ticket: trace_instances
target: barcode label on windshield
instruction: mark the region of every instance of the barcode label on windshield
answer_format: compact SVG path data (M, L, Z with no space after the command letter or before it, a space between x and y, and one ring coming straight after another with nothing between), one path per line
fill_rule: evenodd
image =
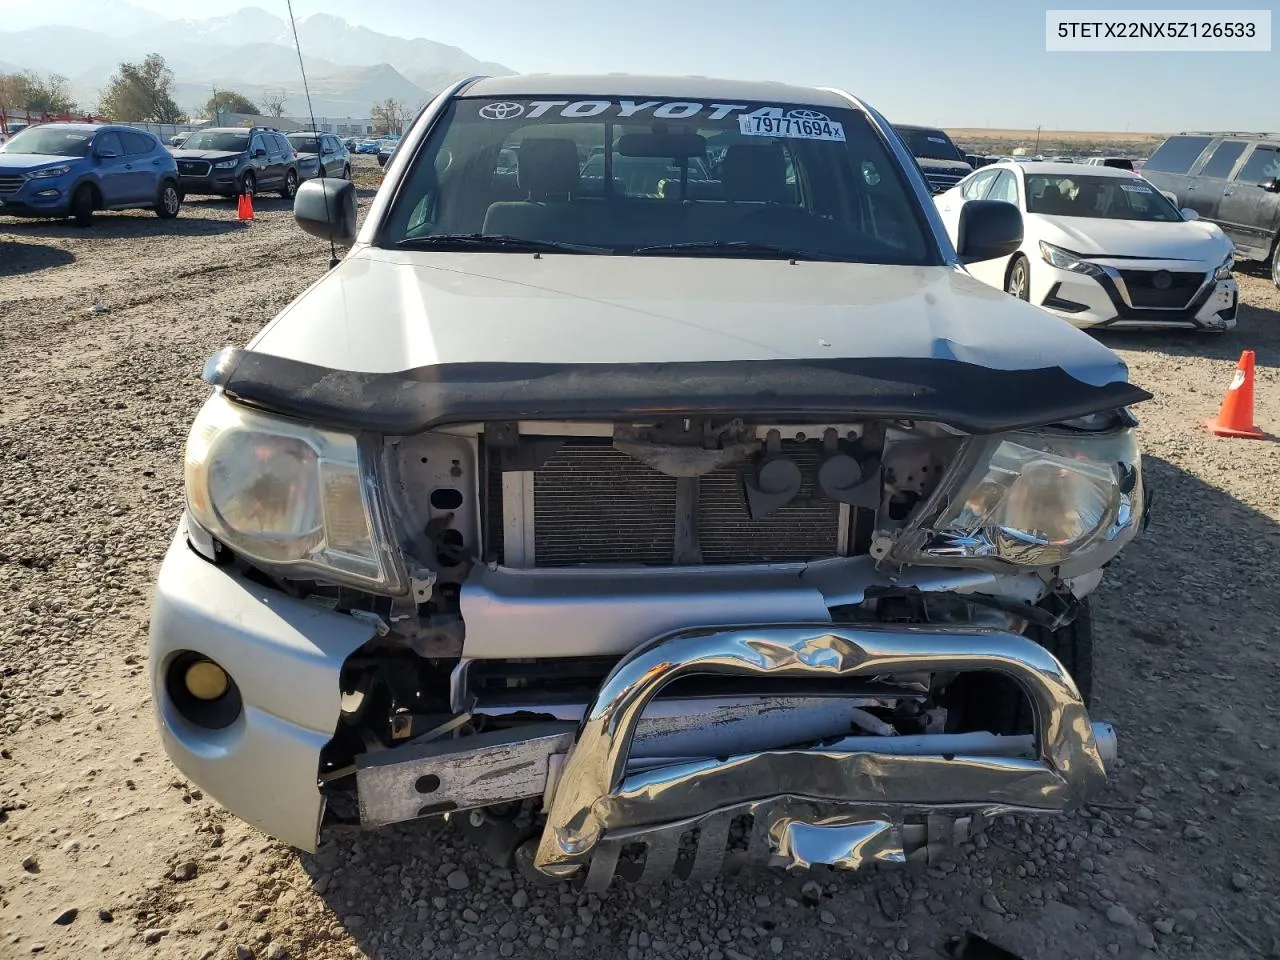
M777 136L795 138L845 142L845 136L842 124L828 119L815 111L792 110L789 116L746 115L739 117L741 135L749 136Z

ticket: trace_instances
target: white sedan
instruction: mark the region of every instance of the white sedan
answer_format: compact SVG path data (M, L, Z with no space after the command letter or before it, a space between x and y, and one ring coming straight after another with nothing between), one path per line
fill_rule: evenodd
M1135 328L1189 328L1217 333L1235 327L1239 288L1231 275L1233 245L1218 226L1199 219L1193 210L1179 210L1146 180L1131 172L1115 168L1041 162L1000 163L984 167L933 199L955 244L962 206L968 201L985 199L1016 203L1024 217L1024 243L1012 256L968 264L973 277L1038 305L1080 327Z

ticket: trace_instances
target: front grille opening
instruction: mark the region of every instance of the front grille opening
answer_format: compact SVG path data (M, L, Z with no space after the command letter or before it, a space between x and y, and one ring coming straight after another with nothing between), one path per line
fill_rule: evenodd
M608 438L574 438L567 441L534 472L534 566L543 568L588 565L674 565L677 548L678 481L615 449ZM795 498L763 519L751 519L743 479L756 465L745 461L703 476L698 479L696 509L697 543L702 564L806 562L839 555L841 546L841 505L823 497L816 491L816 475L822 454L818 444L784 440L781 453L801 467L802 486ZM490 557L500 557L502 544L502 473L492 464L488 480L487 540ZM856 532L867 525L854 509L846 542L855 549L866 546Z
M1183 271L1172 272L1165 271L1131 270L1119 270L1134 308L1179 309L1187 306L1192 297L1205 281L1205 274Z

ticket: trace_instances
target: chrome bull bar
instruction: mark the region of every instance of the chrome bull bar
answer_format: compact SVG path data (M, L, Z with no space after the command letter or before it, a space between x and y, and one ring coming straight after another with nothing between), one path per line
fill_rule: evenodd
M660 637L636 649L614 668L590 704L554 784L544 829L532 865L547 877L579 876L588 862L587 888L604 889L614 875L624 846L639 841L647 845L643 880L673 868L680 836L697 827L699 837L688 879L697 881L724 868L730 821L745 814L752 817L746 859L797 867L819 862L854 868L868 861L903 861L908 847L936 848L962 839L986 818L1006 813L1054 813L1073 807L1105 784L1103 752L1114 753L1114 736L1105 724L1092 725L1073 679L1048 651L1023 636L995 631L894 625L886 628L816 624L690 630ZM944 673L996 671L1016 681L1032 704L1035 759L973 755L904 755L860 749L772 750L713 760L692 761L626 774L628 752L645 707L666 684L689 674L846 679L910 673Z

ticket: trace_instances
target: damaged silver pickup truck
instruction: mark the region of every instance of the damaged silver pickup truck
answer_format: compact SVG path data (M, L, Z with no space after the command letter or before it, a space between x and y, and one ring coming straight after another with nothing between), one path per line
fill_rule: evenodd
M213 390L190 432L185 457L187 509L159 576L151 629L152 687L164 743L175 765L230 810L267 833L309 851L329 824L376 826L447 814L485 835L489 853L538 879L574 878L599 891L613 879L701 878L751 862L849 867L933 856L999 814L1058 814L1102 786L1117 749L1113 730L1088 716L1093 636L1089 599L1106 565L1140 529L1145 497L1131 405L1146 400L1114 353L1051 315L971 279L962 264L1008 254L1022 238L1018 209L998 202L967 203L953 248L910 153L879 113L845 93L772 84L615 75L471 79L443 93L413 122L360 229L352 185L326 179L303 184L294 211L303 228L351 247L343 259L242 349L226 349L205 370Z

